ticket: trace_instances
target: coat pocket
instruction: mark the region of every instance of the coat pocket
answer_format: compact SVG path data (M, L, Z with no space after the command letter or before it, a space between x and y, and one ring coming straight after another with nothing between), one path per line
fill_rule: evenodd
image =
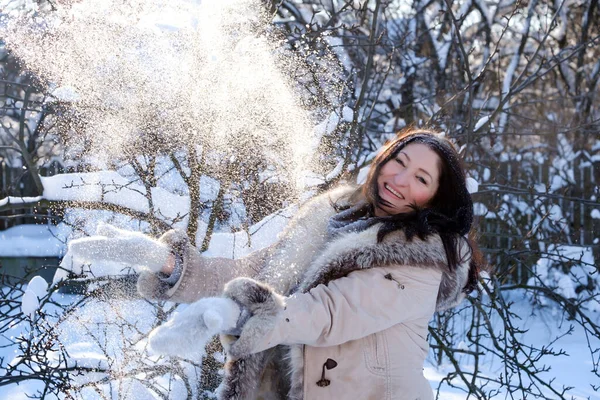
M387 373L388 365L388 350L386 337L384 332L378 332L363 338L363 348L366 366L371 373L378 375L384 375Z

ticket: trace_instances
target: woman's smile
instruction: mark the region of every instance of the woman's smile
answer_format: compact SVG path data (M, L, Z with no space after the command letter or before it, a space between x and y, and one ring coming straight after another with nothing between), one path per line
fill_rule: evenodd
M392 188L389 184L385 183L384 186L385 189L391 193L396 197L402 200L404 200L404 196L403 196L397 191Z

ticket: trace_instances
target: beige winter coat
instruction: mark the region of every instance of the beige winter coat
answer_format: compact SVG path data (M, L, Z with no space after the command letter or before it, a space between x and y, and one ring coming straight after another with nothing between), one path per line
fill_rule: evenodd
M335 213L330 203L352 189L344 188L321 195L304 206L288 226L276 245L241 260L210 259L202 258L176 232L167 235L162 239L170 243L182 254L183 275L174 287L168 288L151 274L142 275L138 283L139 291L148 297L190 302L202 297L218 294L226 281L237 276L249 276L269 284L276 292L285 295L285 308L274 316L269 334L257 340L253 355L243 360L231 360L226 367L226 375L219 392L220 399L433 399L432 389L423 375L423 364L428 352L428 324L434 312L456 305L464 296L462 291L467 279L469 257L453 273L447 270L445 253L439 237L433 236L426 241L417 239L407 242L402 232L389 233L381 244L376 242L378 224L362 232L344 234L334 240L327 239L326 227L329 217Z
M441 278L441 272L431 269L425 269L403 266L390 266L352 272L347 276L316 287L308 293L293 295L286 300L286 307L271 334L263 339L254 350L259 351L265 350L277 344L303 344L302 353L303 394L305 399L432 399L432 390L427 380L423 377L423 364L428 352L428 323L435 310L436 298ZM323 371L324 366L329 358L337 364L333 369Z

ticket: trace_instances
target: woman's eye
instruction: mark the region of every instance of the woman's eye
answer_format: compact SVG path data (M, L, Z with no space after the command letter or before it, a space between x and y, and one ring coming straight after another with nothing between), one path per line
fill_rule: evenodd
M396 160L400 165L404 167L405 165L403 161L401 159L397 158Z
M427 184L426 180L425 179L421 177L417 177L417 178L421 183L426 184Z

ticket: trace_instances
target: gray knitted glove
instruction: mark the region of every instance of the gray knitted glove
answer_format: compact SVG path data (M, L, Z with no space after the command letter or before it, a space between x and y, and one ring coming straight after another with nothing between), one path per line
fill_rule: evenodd
M246 310L250 313L250 317L241 327L241 332L237 340L228 341L228 354L235 359L252 354L258 343L274 329L279 315L285 307L284 297L274 292L272 288L267 285L250 278L241 277L234 279L226 284L224 291L224 295L240 305L242 309Z
M85 262L93 263L106 261L127 264L133 267L136 271L147 270L154 272L159 272L167 262L171 253L168 245L139 232L124 230L102 223L98 227L95 236L72 240L68 245L68 250L59 266L76 273L81 273L81 264Z

